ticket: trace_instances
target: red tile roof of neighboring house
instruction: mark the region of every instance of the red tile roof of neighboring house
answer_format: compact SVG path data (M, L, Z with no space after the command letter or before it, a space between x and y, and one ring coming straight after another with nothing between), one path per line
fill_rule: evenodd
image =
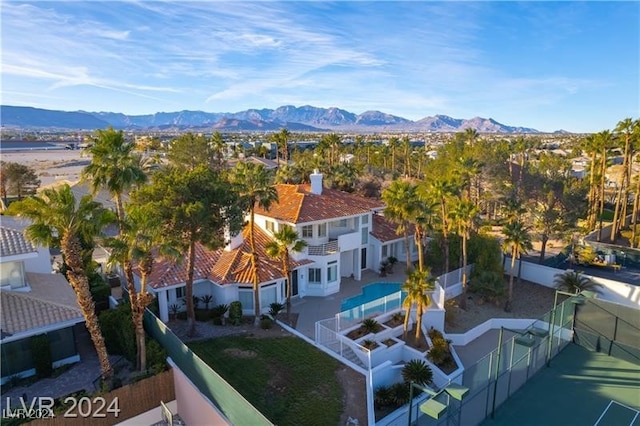
M311 193L309 184L292 185L286 184L279 184L275 186L278 193L279 203L273 203L268 211L256 206L255 213L291 223L303 223L321 220L333 219L367 213L373 209L383 208L384 204L380 201L333 189L323 188L321 195Z
M372 230L370 233L373 237L382 242L386 242L396 240L404 237L403 233L398 234L396 230L398 226L397 224L391 222L382 215L373 215L373 225ZM414 234L414 225L409 225L408 232L410 236Z
M238 247L229 251L223 249L211 250L200 244L196 244L196 256L194 274L194 282L203 279L208 279L220 285L236 283L247 284L252 284L251 252L248 238L249 228L247 225L243 231L243 243ZM159 260L154 264L148 285L155 289L177 285L187 281L186 259L179 263L166 260ZM255 241L258 258L258 282L263 283L283 278L280 260L271 258L265 253L265 245L273 239L257 225L255 231ZM291 269L314 262L308 260L291 261Z

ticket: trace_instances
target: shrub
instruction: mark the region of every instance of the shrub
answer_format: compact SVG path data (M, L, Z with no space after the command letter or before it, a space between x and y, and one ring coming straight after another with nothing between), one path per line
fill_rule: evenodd
M200 301L205 304L205 310L208 310L209 308L209 304L213 302L214 299L212 295L208 294L200 297Z
M180 310L180 306L179 305L174 303L169 306L170 315L172 315L175 317L176 317Z
M428 331L428 335L429 337L432 341L436 339L443 339L443 334L438 330L433 327L431 327Z
M404 321L404 315L400 312L395 312L391 317L392 322L398 324L402 324Z
M146 344L147 345L147 349L146 353L147 357L147 367L149 371L153 374L157 374L167 369L167 365L166 361L167 357L167 352L155 339L149 338Z
M366 319L362 322L361 329L367 333L375 333L379 331L380 330L380 326L378 322L374 319L368 318L370 319Z
M225 304L220 304L213 307L211 314L212 320L213 318L213 323L217 325L222 325L222 319L225 314L229 311L229 305Z
M372 350L378 347L378 343L375 341L367 339L363 342L362 346L366 348L367 349Z
M399 382L394 384L390 388L391 396L391 400L394 405L399 407L409 402L410 390L408 383Z
M232 325L240 325L242 318L242 305L240 301L235 301L230 304L229 309L229 319Z
M102 331L107 349L110 354L117 354L125 356L129 361L134 362L136 358L135 330L131 318L131 309L129 304L125 303L121 303L116 309L106 311L101 313L99 317L100 327Z
M481 271L472 276L469 289L483 298L489 301L498 301L505 294L505 287L504 276L502 272L486 271Z
M274 302L270 304L270 309L269 313L274 320L275 320L277 316L285 307L282 303Z
M432 382L433 378L433 373L431 369L424 360L418 359L413 359L405 364L401 372L404 381L407 383L413 382L420 385L428 385Z
M385 386L380 386L375 390L374 395L374 403L380 407L384 407L392 405L394 401L393 394L391 387Z
M437 339L432 340L432 346L428 352L427 357L430 361L437 365L441 365L445 363L450 356L451 356L448 347L448 345L444 339Z
M456 314L455 308L457 308L458 304L456 300L454 299L450 299L446 301L445 302L445 322L450 325L455 324Z
M266 330L271 328L273 324L273 320L269 316L265 315L262 315L260 320L260 324L261 328Z
M31 338L30 343L34 365L37 377L42 378L50 377L53 371L52 362L52 356L49 338L45 333Z

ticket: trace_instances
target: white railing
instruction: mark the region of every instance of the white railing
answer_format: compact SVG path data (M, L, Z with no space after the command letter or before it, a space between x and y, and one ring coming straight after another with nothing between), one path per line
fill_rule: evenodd
M401 308L403 299L401 290L391 294L360 305L348 310L339 313L334 316L337 320L338 330L342 331L367 318L383 314Z
M325 256L337 253L339 250L338 240L334 240L320 245L308 246L308 255L313 256Z

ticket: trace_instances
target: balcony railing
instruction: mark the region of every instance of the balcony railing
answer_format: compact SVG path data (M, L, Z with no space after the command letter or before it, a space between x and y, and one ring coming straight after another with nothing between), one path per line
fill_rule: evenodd
M334 240L320 245L308 246L308 255L313 256L325 256L334 254L338 252L339 250L338 244L338 240Z

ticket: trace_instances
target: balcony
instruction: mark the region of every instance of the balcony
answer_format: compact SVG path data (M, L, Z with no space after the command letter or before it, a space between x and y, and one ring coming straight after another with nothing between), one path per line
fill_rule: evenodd
M308 256L326 256L335 254L339 252L338 240L332 240L327 243L319 245L313 245L308 246Z

